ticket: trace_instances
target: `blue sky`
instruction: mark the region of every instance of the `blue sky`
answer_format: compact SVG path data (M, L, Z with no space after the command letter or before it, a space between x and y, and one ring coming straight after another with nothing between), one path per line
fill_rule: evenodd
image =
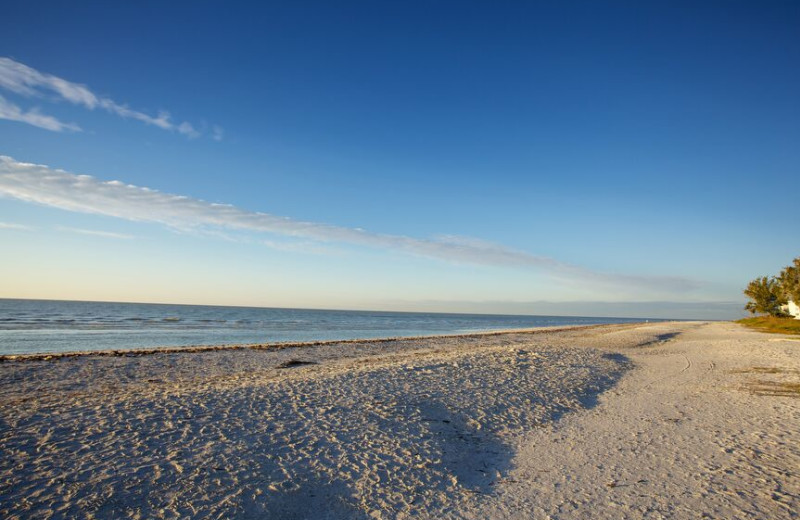
M0 210L0 297L22 297L337 308L693 317L736 317L743 302L742 288L753 276L776 273L800 253L797 223L797 181L800 174L800 4L795 2L524 2L499 5L457 2L291 2L253 6L212 2L39 4L4 2L0 34Z

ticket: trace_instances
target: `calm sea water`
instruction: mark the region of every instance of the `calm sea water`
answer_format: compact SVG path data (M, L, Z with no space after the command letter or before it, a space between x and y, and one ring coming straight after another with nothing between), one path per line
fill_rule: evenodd
M286 342L319 340L420 336L501 329L635 322L642 319L586 317L532 316L345 311L118 303L0 299L0 354L45 353L85 350L132 349L160 346L176 346Z

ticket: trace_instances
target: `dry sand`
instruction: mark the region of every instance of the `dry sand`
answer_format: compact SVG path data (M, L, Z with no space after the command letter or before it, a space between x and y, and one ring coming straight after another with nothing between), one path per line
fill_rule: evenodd
M799 340L749 331L728 323L669 323L605 326L541 332L326 344L291 348L165 352L142 356L83 356L44 360L8 360L0 364L0 518L311 518L794 518L800 508L800 346Z

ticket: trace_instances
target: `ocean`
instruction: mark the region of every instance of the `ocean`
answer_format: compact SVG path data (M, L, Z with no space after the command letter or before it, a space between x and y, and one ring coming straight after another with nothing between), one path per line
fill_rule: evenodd
M0 354L56 353L60 352L206 345L289 342L422 336L522 328L637 322L642 318L632 318L456 314L266 308L40 300L0 299Z

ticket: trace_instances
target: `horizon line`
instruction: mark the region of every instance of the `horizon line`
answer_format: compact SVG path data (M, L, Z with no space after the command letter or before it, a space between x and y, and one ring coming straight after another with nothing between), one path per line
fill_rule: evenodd
M347 312L381 312L399 314L432 314L455 315L498 316L596 318L649 319L663 321L692 321L686 318L671 318L624 316L614 316L575 314L529 314L490 312L464 312L417 310L397 310L373 308L299 307L290 307L259 305L198 303L183 303L156 301L93 300L87 299L35 298L24 298L0 296L0 300L10 300L52 302L112 304L153 305L195 307L213 307L282 310ZM706 304L723 305L740 305L740 302L726 301L713 301L681 302L661 300L655 301L628 301L616 302L596 300L585 300L563 301L542 300L526 302L513 302L493 301L477 302L464 300L448 302L454 304L502 304L515 305L548 304L562 305L575 304L594 304L617 305L647 304L698 305ZM734 321L716 319L700 318L694 318L699 321ZM416 303L433 303L429 300L420 300Z

